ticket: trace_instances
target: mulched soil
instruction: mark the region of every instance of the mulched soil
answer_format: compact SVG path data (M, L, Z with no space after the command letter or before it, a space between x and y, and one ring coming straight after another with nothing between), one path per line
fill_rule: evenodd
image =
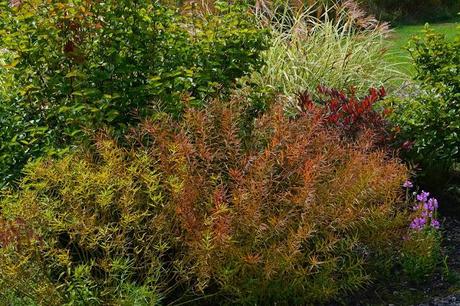
M447 297L440 298L436 298L431 301L427 303L419 304L419 306L460 306L460 294L455 294Z
M460 274L460 218L447 218L445 224L445 234L444 243L449 255L449 261L448 261L450 268L454 270Z

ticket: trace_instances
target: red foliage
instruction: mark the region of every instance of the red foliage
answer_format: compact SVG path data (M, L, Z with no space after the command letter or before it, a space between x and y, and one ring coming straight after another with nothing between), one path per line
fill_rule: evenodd
M386 92L383 87L379 89L371 88L368 95L361 99L356 96L355 90L351 88L348 94L343 91L329 88L322 86L318 86L317 91L325 98L315 103L307 91L298 95L299 105L303 112L319 112L326 123L332 126L338 127L344 136L354 139L366 130L370 130L377 136L377 143L382 143L389 139L389 135L387 131L387 124L385 117L392 112L388 109L378 110L375 105L386 96Z
M390 242L399 241L405 226L396 218L400 187L406 176L406 169L400 163L375 147L373 133L366 127L380 116L370 107L384 95L384 91L373 91L363 100L334 91L324 92L331 98L323 108L315 105L306 93L301 96L303 114L292 120L285 116L282 105L277 105L256 121L249 151L244 147L238 137L238 128L242 115L238 103L213 102L205 111L187 109L183 122L178 124L168 120L146 123L133 135L133 139L149 139L150 145L149 153L159 172L174 180L168 190L172 215L164 218L174 223L171 232L181 244L184 260L192 266L198 280L197 289L207 288L212 279L231 292L237 287L243 296L250 292L262 300L268 297L299 296L300 300L316 300L320 294L309 292L321 281L309 273L330 273L317 267L321 259L332 262L344 254L333 246L355 234L365 248L380 248ZM351 134L357 124L361 130L351 142L337 132L340 128ZM331 284L329 298L347 287L346 282ZM369 220L385 220L379 229L371 232L367 225ZM291 285L290 289L276 288L277 281ZM239 267L227 274L222 272L228 267ZM326 245L326 250L316 248L316 243ZM257 285L253 288L252 279L257 279ZM351 256L361 259L359 252ZM331 273L340 273L331 267Z

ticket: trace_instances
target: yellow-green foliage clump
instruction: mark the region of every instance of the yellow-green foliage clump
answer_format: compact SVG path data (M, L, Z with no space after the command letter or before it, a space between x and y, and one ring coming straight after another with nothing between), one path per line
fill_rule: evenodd
M242 141L240 137L240 119L244 117L239 103L215 102L204 111L188 110L180 124L164 118L145 123L128 137L129 149L106 136L100 136L92 148L83 149L60 160L45 160L28 167L19 191L5 194L1 201L0 298L4 301L26 304L30 301L45 305L68 303L87 305L178 303L196 298L200 301L218 298L220 302L257 304L284 301L295 304L326 302L361 288L383 271L375 270L377 260L397 254L406 231L408 218L400 187L408 174L401 162L373 148L370 134L364 134L354 143L345 143L334 128L328 127L319 115L303 113L295 119L286 119L280 106L275 107L256 122L251 134Z

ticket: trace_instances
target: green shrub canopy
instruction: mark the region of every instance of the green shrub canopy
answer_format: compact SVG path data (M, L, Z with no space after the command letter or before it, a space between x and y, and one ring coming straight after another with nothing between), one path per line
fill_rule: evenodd
M199 106L212 96L225 94L235 81L261 65L259 52L265 48L266 36L264 31L258 29L246 6L219 4L213 14L199 15L194 13L182 14L154 1L86 1L70 0L58 2L35 0L11 7L8 1L0 1L0 45L6 55L0 82L3 87L0 106L1 119L0 140L0 173L3 180L16 176L26 161L58 148L66 148L82 137L85 131L98 129L103 126L109 126L122 133L131 125L160 109L179 116L184 102Z

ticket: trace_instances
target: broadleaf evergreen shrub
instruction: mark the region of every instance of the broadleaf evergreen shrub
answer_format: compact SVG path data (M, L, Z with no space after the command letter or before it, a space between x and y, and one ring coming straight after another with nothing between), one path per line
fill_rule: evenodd
M121 134L131 125L159 110L165 110L177 116L181 114L184 102L201 107L212 96L226 95L238 78L243 77L262 64L259 54L266 46L266 32L257 27L253 17L245 5L220 3L212 14L182 14L171 8L151 0L133 1L80 1L76 0L56 1L30 0L11 7L8 1L0 1L0 46L7 56L2 71L2 84L7 94L1 97L0 141L2 145L0 153L0 172L2 180L17 176L24 163L55 148L65 148L82 138L86 130L92 131L103 126L109 126Z
M460 31L455 40L451 41L427 28L423 37L415 37L411 45L410 49L416 68L416 79L419 83L420 89L408 98L400 100L396 99L391 100L394 109L394 113L391 117L400 136L401 143L409 143L407 157L425 167L449 170L460 161L460 47Z
M29 165L19 190L4 192L0 205L3 238L0 253L0 296L7 301L26 298L26 292L38 303L57 304L74 300L82 294L94 303L106 304L132 300L125 296L141 294L141 299L168 302L202 301L226 301L245 304L285 302L296 304L328 302L360 289L384 272L373 269L384 258L397 258L402 246L402 237L407 233L410 214L404 200L401 186L409 174L402 163L374 146L370 132L364 133L353 141L345 140L320 112L301 112L294 119L284 116L283 103L277 103L254 123L251 135L242 143L240 123L245 117L245 103L236 97L231 102L215 101L203 110L187 109L181 122L171 120L166 114L146 122L127 136L131 147L121 146L105 133L98 136L93 147L80 150L57 160L48 159ZM12 231L19 221L24 230ZM41 280L27 277L32 273Z

